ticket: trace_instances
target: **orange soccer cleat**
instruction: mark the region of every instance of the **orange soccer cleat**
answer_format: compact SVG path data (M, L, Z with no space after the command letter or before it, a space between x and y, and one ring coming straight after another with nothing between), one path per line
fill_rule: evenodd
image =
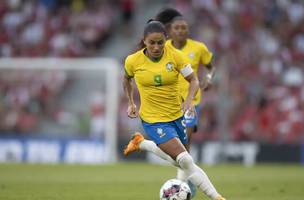
M135 151L139 151L140 150L139 145L144 139L143 135L141 133L137 132L135 132L132 137L128 144L124 150L124 155L126 156Z
M219 196L214 200L227 200L221 196Z

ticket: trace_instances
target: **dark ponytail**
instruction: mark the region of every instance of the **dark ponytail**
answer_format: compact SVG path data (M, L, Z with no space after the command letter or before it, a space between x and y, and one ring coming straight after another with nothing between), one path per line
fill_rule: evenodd
M145 46L143 39L137 44L137 46L136 51L140 50L146 47Z

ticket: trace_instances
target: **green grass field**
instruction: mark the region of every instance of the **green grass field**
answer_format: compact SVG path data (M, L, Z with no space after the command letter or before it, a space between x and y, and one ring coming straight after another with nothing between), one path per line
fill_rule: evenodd
M175 168L167 166L162 166L140 163L125 163L123 164L90 166L76 165L40 165L18 164L0 164L0 200L158 200L159 188L164 181L175 176ZM229 200L304 200L304 166L294 165L260 165L249 168L238 165L220 165L212 167L203 167L219 191ZM199 194L193 199L207 199L204 195Z

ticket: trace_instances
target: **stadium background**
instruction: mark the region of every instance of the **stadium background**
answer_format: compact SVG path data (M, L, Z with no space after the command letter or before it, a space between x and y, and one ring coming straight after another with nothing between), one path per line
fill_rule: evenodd
M63 70L43 70L47 62L42 60L38 71L9 66L7 64L21 58L30 63L37 59L73 59L76 64L83 58L91 60L98 58L111 60L100 63L108 68L118 68L119 76L123 75L123 60L135 47L141 38L144 24L162 8L169 5L178 9L185 15L191 26L191 37L205 43L215 55L214 64L217 70L212 89L204 94L203 99L199 130L194 136L194 143L191 152L195 160L202 165L221 192L233 199L240 200L265 199L298 200L303 198L304 126L304 6L303 0L191 0L32 0L2 0L0 4L0 190L0 199L112 199L157 199L159 186L168 178L174 176L174 170L166 166L146 164L141 162L162 163L158 158L144 152L138 153L126 158L122 154L122 149L134 131L142 130L140 120L131 120L126 115L126 100L123 95L121 84L118 76L117 103L114 133L115 144L107 147L106 126L107 112L117 102L107 100L106 88L113 88L106 83L106 73L100 70L100 77L88 71L74 72ZM75 163L99 165L52 165L55 163ZM58 62L56 69L64 64ZM32 64L26 64L30 69Z

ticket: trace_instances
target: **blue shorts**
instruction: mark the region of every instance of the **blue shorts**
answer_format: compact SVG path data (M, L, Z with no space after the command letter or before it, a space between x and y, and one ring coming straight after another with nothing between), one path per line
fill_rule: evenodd
M149 138L154 141L157 145L165 142L175 137L179 138L180 140L184 145L188 143L188 140L185 127L182 121L183 121L183 117L182 117L170 122L166 122L148 123L142 120L142 124L145 131Z
M194 117L190 119L185 119L184 117L184 120L186 128L193 127L197 127L199 118L200 116L200 112L201 108L198 104L196 107L195 105L195 115Z

